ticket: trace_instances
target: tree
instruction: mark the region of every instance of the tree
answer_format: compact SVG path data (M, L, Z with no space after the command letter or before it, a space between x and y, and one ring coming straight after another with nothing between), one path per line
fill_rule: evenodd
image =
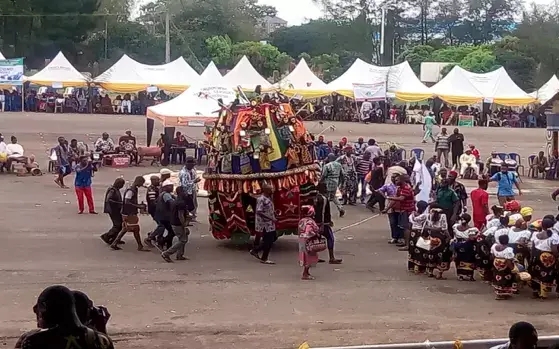
M312 58L311 63L315 72L317 72L317 75L322 78L325 82L329 82L333 80L339 76L343 72L340 68L340 63L338 54L323 54Z
M534 78L537 72L537 64L534 58L528 56L526 52L523 52L520 39L516 37L506 36L501 41L497 42L493 45L493 50L496 57L496 62L505 68L514 82L525 91L535 90Z
M99 5L97 0L62 0L58 1L40 0L0 0L0 12L5 15L25 15L21 17L0 16L0 36L3 40L4 51L6 55L17 57L27 57L26 65L33 67L42 67L44 58L53 58L58 51L63 51L72 59L76 57L81 50L79 43L85 40L88 34L96 25L96 19L90 15L97 11ZM42 16L30 16L30 14L42 14ZM9 52L6 48L10 48Z
M434 48L428 45L418 45L404 51L398 59L399 62L407 61L417 75L420 71L421 63L427 61L431 61L431 58L434 51Z
M210 59L213 60L215 64L223 66L230 65L232 58L232 44L231 39L227 36L213 36L205 40Z
M264 44L260 42L250 41L245 41L234 44L231 49L231 55L236 63L242 56L246 56L257 71L259 71L263 76L268 77L272 76L274 71L278 70L281 75L284 72L289 68L292 58L286 54L279 51L278 48L270 44Z
M467 55L460 61L459 65L463 68L469 71L476 73L484 73L492 71L498 68L498 67L495 55L491 51L483 49L479 49L474 51L473 51Z

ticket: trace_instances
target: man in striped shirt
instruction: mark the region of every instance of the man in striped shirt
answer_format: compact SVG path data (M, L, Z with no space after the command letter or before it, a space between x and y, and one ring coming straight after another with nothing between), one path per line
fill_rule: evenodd
M361 193L360 197L361 203L364 203L367 195L366 192L367 184L365 178L370 171L371 171L372 167L371 153L366 152L357 158L356 167L358 182L361 187Z
M442 128L440 133L436 138L435 148L439 161L442 161L442 157L444 154L444 167L448 168L449 164L448 159L450 147L449 141L448 139L449 137L447 133L447 129L446 128Z

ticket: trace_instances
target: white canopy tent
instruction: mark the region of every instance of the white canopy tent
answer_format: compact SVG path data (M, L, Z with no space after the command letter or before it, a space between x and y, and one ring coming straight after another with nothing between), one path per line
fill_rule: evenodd
M0 60L5 60L6 59L4 55L0 52Z
M236 98L236 93L233 87L225 85L219 72L212 61L202 74L198 83L192 86L177 97L164 103L147 108L147 117L161 121L165 127L174 126L187 126L193 123L200 124L204 124L209 121L217 120L220 107L217 100L221 98L226 106Z
M449 103L457 105L467 105L484 101L509 106L525 105L534 102L535 98L529 95L516 85L503 67L487 73L473 73L463 69L456 65L441 81L431 88L433 93Z
M34 75L26 78L28 79L25 80L38 85L58 87L84 87L88 85L89 79L76 70L73 66L67 59L62 52L59 52L49 64L43 69Z
M225 75L223 82L225 86L229 86L235 88L239 86L243 89L253 91L259 84L263 90L268 90L272 88L272 84L259 74L250 62L246 56L243 56L234 68Z
M124 93L136 92L144 90L150 86L156 86L161 89L171 92L181 92L187 89L191 85L197 83L199 76L193 68L181 57L169 63L161 65L148 65L140 63L134 60L127 55L123 55L123 57L107 70L96 78L95 82L107 90Z
M544 104L556 95L559 91L559 80L555 74L541 87L541 88L534 92L529 95L539 100L541 104Z
M285 77L278 83L275 85L285 93L290 96L299 95L305 98L314 98L328 95L332 93L327 84L320 80L312 71L303 57L290 74Z
M394 97L407 102L411 102L424 100L432 96L431 90L422 83L417 77L407 62L392 66L381 67L369 64L358 58L349 69L337 79L328 84L329 89L345 96L353 97L353 84L369 84L382 82L386 82L387 96Z

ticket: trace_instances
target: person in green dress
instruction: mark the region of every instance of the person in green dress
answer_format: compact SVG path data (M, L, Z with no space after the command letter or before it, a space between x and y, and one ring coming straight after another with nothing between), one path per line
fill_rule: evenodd
M427 143L427 139L430 138L434 144L436 140L433 136L432 131L433 125L437 124L436 123L433 112L429 112L427 116L424 117L424 126L423 124L424 135L422 143Z

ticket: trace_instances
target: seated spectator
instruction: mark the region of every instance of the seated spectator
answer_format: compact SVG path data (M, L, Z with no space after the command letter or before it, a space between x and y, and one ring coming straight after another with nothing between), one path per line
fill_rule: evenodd
M131 159L130 163L134 162L138 165L138 156L136 138L137 137L133 136L131 131L127 129L124 136L119 137L119 151L130 155Z
M141 104L139 99L134 95L132 95L131 98L131 113L134 115L141 115Z
M11 143L6 145L6 153L8 157L6 165L9 171L10 167L11 169L11 165L14 161L17 162L25 162L28 160L27 159L24 155L24 151L23 147L19 144L17 139L14 135L11 138Z
M113 110L115 114L122 113L122 97L119 95L117 95L112 104L113 106Z
M100 152L104 154L108 154L116 152L115 151L115 145L112 139L110 138L108 133L104 132L102 135L102 137L98 138L94 145L94 147L96 152Z
M76 311L76 300L74 294L68 288L58 285L46 288L39 296L36 304L33 309L37 317L37 325L41 330L26 333L20 341L16 344L16 348L18 347L31 349L48 348L53 348L110 349L114 348L112 342L108 336L85 326L80 320Z
M122 102L122 106L121 108L122 112L126 114L131 114L132 112L131 94L126 93L123 98Z
M76 139L72 139L68 147L69 156L69 160L75 162L77 162L80 157L86 155L84 154L88 151L88 147L82 142L78 142Z
M541 174L545 173L549 166L549 163L547 157L545 156L543 151L538 152L538 156L534 159L533 168L535 175Z
M460 176L463 178L466 171L470 166L475 171L475 176L479 176L479 166L478 166L476 158L472 153L471 149L466 149L465 153L461 155L459 159L460 167Z
M480 155L479 150L474 147L476 146L472 144L470 145L469 146L470 150L472 154L472 156L473 154L478 162L480 159Z

